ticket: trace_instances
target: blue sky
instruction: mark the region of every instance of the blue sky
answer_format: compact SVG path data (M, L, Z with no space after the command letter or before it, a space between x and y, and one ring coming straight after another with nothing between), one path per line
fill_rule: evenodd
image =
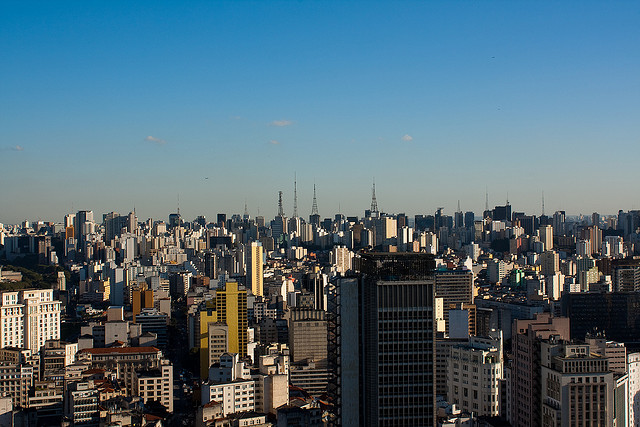
M508 194L514 209L539 214L542 190L548 214L560 208L572 214L637 209L640 141L640 2L464 2L357 2L320 1L252 2L4 2L0 6L0 156L2 163L0 222L13 223L26 218L60 221L65 213L80 209L127 212L135 206L140 217L164 218L175 209L179 193L181 211L188 220L202 214L212 219L217 212L242 213L246 199L250 213L271 217L276 213L278 189L284 191L285 212L292 214L294 173L298 173L298 212L306 217L311 209L312 187L316 182L320 215L330 216L340 208L347 215L361 215L370 204L371 182L375 176L379 207L388 212L432 213L438 205L453 213L460 198L463 210L483 211L486 187L491 205L503 204Z

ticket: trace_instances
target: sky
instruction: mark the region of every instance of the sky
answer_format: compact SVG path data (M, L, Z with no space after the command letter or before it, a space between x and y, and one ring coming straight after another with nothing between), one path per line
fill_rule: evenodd
M294 174L297 178L298 213L309 216L315 182L320 216L361 215L370 207L373 180L380 210L391 213L432 214L438 206L450 214L458 208L482 213L487 192L491 207L509 201L515 210L540 215L543 191L547 215L561 209L571 214L639 209L640 104L640 2L562 1L344 1L37 2L4 0L0 7L0 222L8 224L37 219L60 222L66 213L89 208L98 217L111 210L125 214L135 208L139 218L165 219L178 208L187 221L201 214L212 220L218 212L243 214L245 203L251 215L275 216L279 191L283 191L285 215L292 215Z

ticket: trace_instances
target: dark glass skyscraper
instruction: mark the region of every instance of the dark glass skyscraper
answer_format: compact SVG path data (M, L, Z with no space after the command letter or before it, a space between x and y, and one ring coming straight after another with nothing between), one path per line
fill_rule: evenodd
M354 260L356 275L340 278L330 285L329 310L329 392L336 405L336 425L399 426L434 426L435 422L434 341L434 277L435 261L431 255L411 253L364 253Z

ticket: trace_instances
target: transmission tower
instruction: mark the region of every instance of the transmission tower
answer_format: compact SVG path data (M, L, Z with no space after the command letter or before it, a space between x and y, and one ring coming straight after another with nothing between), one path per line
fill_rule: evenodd
M278 210L278 216L284 216L283 204L282 197L283 192L279 190L278 195L279 193Z
M316 187L314 182L313 193L313 200L311 214L314 215L318 215L318 209L316 195Z
M372 189L372 195L371 206L370 210L372 216L376 215L379 213L378 208L375 190L375 180L374 178Z
M294 172L294 200L293 213L293 217L296 218L298 217L297 200L297 176Z

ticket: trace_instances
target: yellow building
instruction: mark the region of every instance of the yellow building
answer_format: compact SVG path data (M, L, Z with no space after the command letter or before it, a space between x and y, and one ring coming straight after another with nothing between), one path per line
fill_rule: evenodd
M228 331L228 340L227 344L228 352L232 353L236 353L243 357L247 356L247 329L248 325L247 312L247 290L241 287L235 282L227 282L224 289L216 290L215 307L208 303L206 309L199 312L199 326L200 366L201 378L207 378L209 367L209 345L210 341L209 332L209 324L218 322L227 325Z
M249 257L247 261L247 278L250 283L252 293L256 296L263 296L263 247L261 242L252 242L248 253Z
M154 308L154 301L153 290L133 289L131 299L132 297L132 312L135 319L136 314L140 314L143 308Z

